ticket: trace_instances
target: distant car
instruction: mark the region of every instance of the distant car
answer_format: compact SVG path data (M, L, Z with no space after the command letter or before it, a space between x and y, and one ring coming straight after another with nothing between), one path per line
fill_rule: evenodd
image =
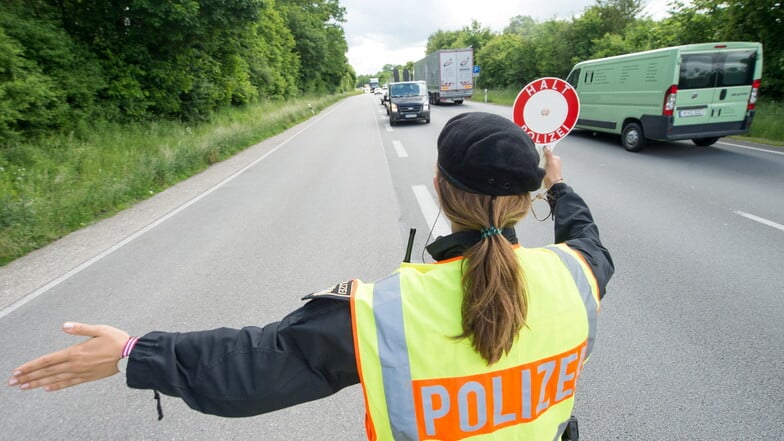
M386 86L381 89L382 91L380 99L381 104L383 105L388 99L388 89Z
M375 87L374 94L377 95L382 95L383 93L382 88L378 87L376 89Z

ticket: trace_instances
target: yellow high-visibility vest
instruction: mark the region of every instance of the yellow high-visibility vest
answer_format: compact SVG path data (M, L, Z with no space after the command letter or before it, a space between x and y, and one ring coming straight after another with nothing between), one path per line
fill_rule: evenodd
M433 264L404 264L393 274L374 283L353 282L351 305L356 358L366 406L366 429L370 440L555 440L562 433L571 414L577 380L592 349L599 303L597 284L592 272L579 253L563 244L530 249L517 246L516 253L524 270L528 296L527 326L522 329L511 351L491 366L474 350L469 340L453 338L462 333L461 316L462 291L461 270L464 261L460 258Z

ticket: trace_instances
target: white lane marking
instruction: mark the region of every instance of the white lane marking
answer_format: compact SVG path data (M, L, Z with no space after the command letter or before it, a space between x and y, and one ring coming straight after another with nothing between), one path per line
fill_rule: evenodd
M784 231L784 225L782 225L764 218L748 213L741 211L734 211L734 213L741 216L763 224L764 224L782 231Z
M399 140L393 140L392 143L395 150L399 158L404 158L408 157L408 155L402 144Z
M392 132L393 130L390 124L388 122L386 125L386 131L388 132Z
M451 228L443 216L439 216L439 209L426 186L422 185L414 185L412 188L418 203L428 226L433 228L432 237L444 236L451 233Z
M74 276L119 249L148 232L157 226L178 214L215 191L265 159L325 117L335 111L334 109L323 113L304 127L260 157L199 195L188 201L102 252L69 271L37 289L6 308L0 312L0 319L51 289Z
M784 155L784 151L778 151L759 148L742 145L723 141L719 141L718 143L720 144L727 145L739 148L752 150L781 155Z

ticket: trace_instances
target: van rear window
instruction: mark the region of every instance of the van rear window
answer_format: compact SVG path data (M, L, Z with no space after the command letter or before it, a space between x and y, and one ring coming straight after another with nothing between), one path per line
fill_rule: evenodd
M715 81L715 73L713 67L713 54L693 54L691 55L683 55L681 64L678 89L693 89L714 87Z
M746 85L752 85L756 58L756 51L735 51L727 53L718 76L718 87L726 87Z
M692 89L752 85L757 52L753 50L737 50L726 52L682 55L678 89Z

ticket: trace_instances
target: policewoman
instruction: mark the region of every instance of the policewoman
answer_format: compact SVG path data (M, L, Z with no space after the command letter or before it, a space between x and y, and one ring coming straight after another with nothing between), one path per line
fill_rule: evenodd
M438 137L438 163L434 183L443 212L451 222L453 234L437 239L427 247L436 264L403 264L388 277L370 284L356 279L304 297L309 301L280 321L266 326L181 333L152 332L137 338L115 327L67 322L62 327L69 334L92 337L82 343L31 361L17 367L7 384L27 390L41 387L53 391L114 375L125 364L127 386L182 398L192 409L211 414L234 417L255 415L322 398L358 382L362 384L366 406L365 426L370 440L558 440L571 414L578 379L594 345L598 307L614 268L587 205L562 179L560 158L545 150L545 169L539 168L539 156L530 138L508 119L489 113L475 112L459 114L448 121ZM555 244L544 248L520 247L514 227L530 210L533 192L545 185L554 220Z

